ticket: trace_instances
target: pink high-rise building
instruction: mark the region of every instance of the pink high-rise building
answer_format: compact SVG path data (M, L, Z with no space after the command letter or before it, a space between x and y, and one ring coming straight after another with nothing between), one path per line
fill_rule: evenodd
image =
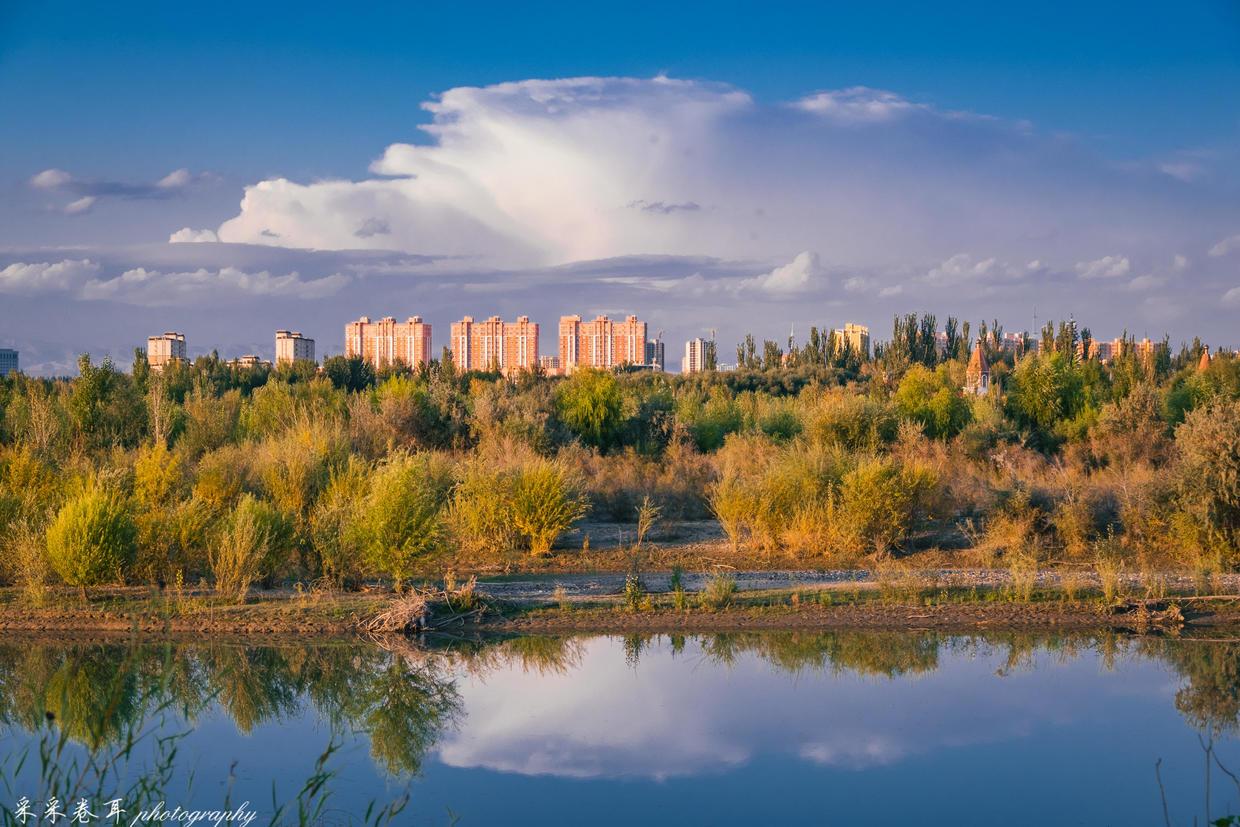
M583 322L579 315L561 317L559 328L560 369L566 376L579 367L586 367L608 369L622 365L644 365L646 354L647 324L631 314L622 322L612 320L605 316L598 316L593 321Z
M413 316L404 322L397 322L394 317L385 317L377 321L371 321L369 317L362 316L359 320L345 324L345 356L358 357L370 363L377 369L392 365L401 364L412 367L428 363L431 358L431 325L423 321L420 316Z
M462 370L499 371L509 377L526 370L532 370L539 362L539 326L526 316L519 316L515 322L507 323L496 315L476 322L473 317L467 316L451 326L451 349L455 365Z

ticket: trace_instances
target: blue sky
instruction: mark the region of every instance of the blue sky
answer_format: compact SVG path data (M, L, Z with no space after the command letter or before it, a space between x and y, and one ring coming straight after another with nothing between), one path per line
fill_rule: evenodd
M265 327L319 318L326 345L340 337L330 311L357 306L404 316L428 307L451 317L532 306L549 326L559 312L648 311L657 300L675 337L746 323L773 337L796 306L804 326L858 316L884 330L891 311L927 310L975 317L1020 316L1036 300L1050 313L1096 314L1099 333L1116 336L1123 328L1238 344L1229 318L1240 305L1232 237L1240 232L1240 2L1179 3L867 4L358 4L344 12L290 4L7 3L0 6L0 188L0 336L52 371L76 348L123 353L143 338L122 333L133 325L162 329L187 310L131 291L200 269L199 294L239 289L256 297L245 311L179 317L198 326L190 342L227 349L271 347ZM69 292L77 339L64 345L28 341L27 319ZM326 251L358 247L395 252L384 279L363 282L356 265ZM555 111L540 108L548 90L514 83L579 78L642 79L646 85L576 84ZM682 155L654 160L606 140L633 124ZM945 302L940 288L972 279L1016 288ZM167 241L180 228L215 234L211 254ZM246 188L268 180L289 180L299 189L251 199L238 211ZM573 308L547 301L529 280L561 285ZM257 258L280 283L220 274L226 266L254 277ZM545 185L561 204L530 203L524 194ZM407 265L409 255L452 258L422 271ZM428 165L453 170L432 198ZM568 220L585 199L595 219L587 228ZM410 175L429 185L417 192L389 180ZM544 127L561 117L577 145ZM458 127L452 137L418 128L438 122ZM328 179L354 182L352 190L314 189ZM678 300L702 307L714 314L674 313ZM543 138L556 146L532 156L525 142ZM87 261L47 274L30 266ZM800 259L797 274L761 281ZM434 150L419 155L388 150L402 144ZM147 275L86 290L138 269ZM467 178L473 195L446 192ZM445 94L464 88L492 89L483 95ZM291 217L305 205L310 215L302 227ZM422 104L447 100L438 117ZM650 85L662 75L686 86ZM786 163L762 158L774 146ZM518 181L509 170L539 168Z

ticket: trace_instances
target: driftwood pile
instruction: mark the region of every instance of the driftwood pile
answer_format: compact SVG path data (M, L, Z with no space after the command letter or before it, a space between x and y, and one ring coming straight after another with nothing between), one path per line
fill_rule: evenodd
M402 634L409 635L439 629L481 619L489 608L487 604L476 591L476 580L472 579L459 588L429 589L412 589L398 596L386 610L359 623L359 630L372 634Z
M1233 608L1240 606L1240 595L1177 595L1160 598L1128 599L1118 601L1111 609L1112 614L1131 616L1139 626L1152 626L1162 628L1180 628L1187 622L1186 613L1196 614L1201 610L1211 606L1224 607L1231 603Z

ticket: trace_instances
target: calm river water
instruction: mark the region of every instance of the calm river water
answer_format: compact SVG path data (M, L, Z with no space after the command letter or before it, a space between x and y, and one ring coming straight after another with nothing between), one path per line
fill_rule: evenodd
M408 799L395 824L896 824L1164 824L1164 798L1172 824L1200 823L1240 811L1240 748L1235 735L1240 711L1240 642L994 633L986 636L850 632L656 636L533 637L378 644L333 641L257 646L238 644L66 642L11 637L0 643L0 806L12 815L23 797L42 813L47 792L39 751L61 749L56 766L117 755L131 735L142 739L113 765L120 777L82 788L127 802L128 824L141 797L127 786L155 769L160 751L176 750L158 795L168 806L209 810L246 801L269 824L273 798L292 807L328 745L321 825L361 824L366 807Z

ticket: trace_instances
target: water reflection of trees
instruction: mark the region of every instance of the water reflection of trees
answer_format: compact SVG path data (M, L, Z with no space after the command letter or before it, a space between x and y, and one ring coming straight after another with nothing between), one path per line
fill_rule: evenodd
M1206 732L1235 734L1240 731L1240 641L1208 641L1194 640L1172 641L1156 639L1144 642L1143 651L1168 663L1184 681L1175 696L1175 705L1190 725Z
M231 718L239 731L248 733L260 726L299 714L308 703L336 727L368 732L375 761L393 774L418 773L425 753L462 712L454 680L441 657L386 650L360 643L289 647L179 644L139 645L0 645L0 723L34 732L53 725L92 751L118 740L157 710L173 709L190 724L214 703Z
M375 762L393 774L417 774L428 751L464 712L455 681L459 673L481 676L506 668L543 675L569 674L581 666L588 638L571 636L521 636L430 644L401 640L372 644L358 641L279 646L179 643L137 644L0 644L0 723L30 731L56 725L72 739L92 749L115 740L154 709L171 708L191 724L214 705L229 715L241 733L299 714L309 706L336 729L367 732ZM790 675L810 671L891 679L936 672L945 653L996 657L1000 676L1033 668L1042 656L1065 661L1093 652L1107 669L1127 656L1162 660L1183 679L1175 705L1192 727L1211 732L1240 732L1240 642L1134 638L1112 633L1077 634L999 633L952 636L929 632L836 631L771 633L763 632L623 638L623 655L634 668L663 642L672 654L732 667L742 658L755 658Z

